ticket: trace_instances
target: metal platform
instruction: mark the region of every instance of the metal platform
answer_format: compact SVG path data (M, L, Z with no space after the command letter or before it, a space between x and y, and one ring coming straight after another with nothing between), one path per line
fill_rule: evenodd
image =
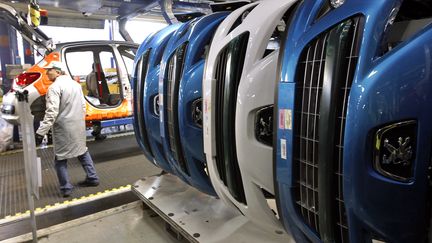
M38 210L78 198L85 197L89 195L93 195L131 184L142 177L159 173L160 170L147 161L140 150L133 135L128 135L109 138L101 142L89 141L87 144L94 161L101 182L98 187L80 187L76 185L77 183L85 178L85 174L78 160L72 159L68 161L68 165L69 175L72 183L75 187L71 198L62 198L59 192L57 179L53 161L54 155L52 148L40 149L37 151L42 163L42 180L43 185L40 189L40 199L36 200L35 204ZM23 153L19 151L18 152L6 153L0 155L0 219L19 215L27 211L27 202L25 190Z
M124 187L101 193L94 194L77 199L77 198L41 208L35 211L38 231L44 229L51 227L91 215L104 210L108 210L112 208L119 207L134 201L138 200L137 196L130 191L130 187ZM2 219L0 219L0 242L25 234L32 231L31 225L29 221L30 217L29 213L25 213ZM33 235L29 233L31 237Z
M261 229L255 225L237 211L227 207L221 200L204 194L184 183L175 176L168 174L153 176L144 178L138 181L133 185L132 190L138 197L167 222L169 228L176 232L180 233L184 237L191 242L204 242L206 243L215 242L294 242L291 236L284 232L268 232Z
M144 207L142 201L137 201L113 208L46 228L38 230L38 243L44 243L73 242L78 243L82 242L103 243L116 243L120 242L135 243L188 243L185 241L179 241L164 230L164 221L154 213L151 209ZM28 233L15 237L0 242L5 243L30 242L32 239L32 234Z

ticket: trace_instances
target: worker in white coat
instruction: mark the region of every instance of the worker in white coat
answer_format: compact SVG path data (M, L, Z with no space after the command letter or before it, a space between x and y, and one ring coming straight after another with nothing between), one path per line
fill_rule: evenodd
M85 113L85 102L81 87L78 83L66 75L63 75L64 69L61 62L52 61L51 63L44 67L47 71L47 76L53 83L48 89L46 97L46 109L44 118L39 127L36 133L36 143L38 144L51 128L53 128L53 141L55 156L55 166L60 186L60 191L63 197L70 197L73 187L69 179L67 168L67 159L77 157L81 164L86 174L86 179L77 184L81 186L97 186L99 183L99 179L96 173L95 166L86 146Z

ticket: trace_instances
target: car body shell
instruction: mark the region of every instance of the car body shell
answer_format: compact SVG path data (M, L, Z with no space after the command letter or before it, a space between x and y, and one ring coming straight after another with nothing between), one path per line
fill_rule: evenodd
M80 47L101 46L111 46L116 59L117 58L118 72L121 82L121 92L123 99L118 105L105 108L96 107L89 102L86 102L86 121L88 125L93 121L99 121L127 117L132 115L132 108L131 104L132 100L132 96L129 78L126 68L121 56L116 47L119 45L123 45L135 48L139 46L130 42L110 41L84 41L80 42L74 42L58 44L54 50L45 56L43 60L29 68L26 72L35 72L41 74L40 78L29 85L24 87L17 86L14 79L12 90L3 96L3 107L8 106L14 107L14 114L6 114L2 112L2 118L13 124L18 124L20 111L17 105L17 100L15 96L15 90L23 91L27 89L29 104L31 105L32 111L38 119L42 119L45 106L43 100L37 98L45 96L51 83L46 75L46 70L42 68L47 65L52 61L63 61L64 59L65 51L70 48ZM69 69L67 69L65 74L70 75Z

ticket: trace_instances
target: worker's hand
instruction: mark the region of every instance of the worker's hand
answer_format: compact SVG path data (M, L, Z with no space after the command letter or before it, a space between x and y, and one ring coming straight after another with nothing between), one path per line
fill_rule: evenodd
M36 146L39 146L41 144L44 137L45 136L42 136L36 133L35 138L35 139Z

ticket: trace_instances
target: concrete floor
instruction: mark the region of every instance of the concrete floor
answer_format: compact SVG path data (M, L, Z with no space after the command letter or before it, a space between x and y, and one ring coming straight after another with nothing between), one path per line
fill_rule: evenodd
M166 243L185 242L176 239L165 230L165 222L150 209L143 209L143 205L141 201L137 201L123 206L107 210L91 215L38 231L38 242L43 243L56 243L60 242L75 243L89 242L96 243L125 242L132 243L137 242L160 243ZM2 243L17 242L26 242L31 240L31 234L27 234L22 236L9 239Z

